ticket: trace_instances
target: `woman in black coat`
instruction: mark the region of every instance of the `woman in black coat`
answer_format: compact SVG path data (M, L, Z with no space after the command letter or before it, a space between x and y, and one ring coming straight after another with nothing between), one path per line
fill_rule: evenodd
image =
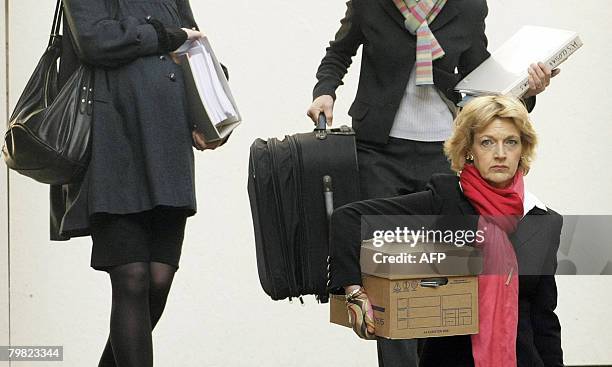
M77 236L92 235L91 265L94 269L108 272L112 285L112 306L109 338L100 361L100 366L152 366L153 361L151 332L162 314L174 275L179 266L186 219L196 213L195 179L193 146L200 150L216 148L219 144L206 144L202 134L193 129L187 118L182 70L173 60L171 53L186 41L200 38L188 0L64 0L64 48L60 70L60 84L64 83L80 62L93 67L95 78L91 161L82 181L75 184L51 187L51 240L65 240Z
M446 142L445 150L455 171L460 172L460 176L441 174L432 176L427 191L385 199L376 199L353 203L339 208L333 213L331 227L331 258L330 289L331 293L346 293L348 311L356 334L367 339L372 338L375 327L372 319L373 313L366 290L362 287L359 257L362 230L370 234L377 228L362 228L361 216L366 215L466 215L465 229L478 230L484 222L498 229L506 240L510 251L504 253L503 266L498 268L485 266L486 275L479 277L479 335L444 337L424 339L420 355L420 366L512 366L527 367L535 366L558 367L563 366L559 321L554 312L557 302L557 291L554 275L557 265L556 257L562 225L562 217L544 205L525 189L521 177L528 172L536 143L536 136L531 126L527 112L520 102L504 97L481 97L468 104L457 118L453 136ZM503 295L499 298L483 287L482 279L498 274L503 283L497 290ZM481 244L487 265L487 256L495 257L494 251L504 251L504 240ZM486 205L499 203L515 208L502 217L493 217ZM493 298L496 312L487 312L483 306L491 307ZM519 268L507 273L506 264ZM504 227L504 220L513 224L509 229ZM508 334L498 335L503 328Z

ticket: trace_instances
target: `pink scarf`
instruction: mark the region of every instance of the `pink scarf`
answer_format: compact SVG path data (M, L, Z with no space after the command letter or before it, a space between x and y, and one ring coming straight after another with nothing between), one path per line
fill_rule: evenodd
M516 367L516 344L518 320L518 264L512 244L507 235L514 232L523 213L524 185L522 171L518 170L510 186L502 189L496 188L486 182L472 164L466 164L460 176L460 182L464 193L480 216L478 228L485 231L485 240L482 244L483 264L483 274L478 277L479 334L472 335L472 353L476 367Z

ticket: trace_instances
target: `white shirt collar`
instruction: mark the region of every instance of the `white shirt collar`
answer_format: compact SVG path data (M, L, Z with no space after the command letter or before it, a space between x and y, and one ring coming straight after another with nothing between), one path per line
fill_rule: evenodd
M533 194L525 188L524 193L524 212L523 216L524 216L530 211L534 208L536 207L545 211L547 211L547 209L546 205Z
M537 207L542 210L547 211L547 209L546 205L533 194L525 188L524 191L524 199L523 203L524 209L523 218L530 211L534 208ZM459 187L463 193L463 189L460 182L459 181Z

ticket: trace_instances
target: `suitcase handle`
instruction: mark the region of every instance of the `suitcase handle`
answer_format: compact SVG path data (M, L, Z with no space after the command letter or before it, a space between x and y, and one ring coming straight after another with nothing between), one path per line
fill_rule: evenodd
M317 139L322 140L326 139L327 135L326 124L327 126L327 121L326 117L324 113L320 113L318 119L318 123L314 130L315 136Z
M315 126L315 130L326 130L327 126L327 120L325 114L322 112L321 112L318 117L318 123L316 127Z
M323 191L327 216L328 220L330 220L334 209L333 196L333 181L330 175L325 175L323 178Z
M354 135L354 130L346 125L342 125L338 128L327 129L327 121L326 117L324 113L320 113L318 119L318 123L314 130L315 133L323 134L323 133L327 134L338 135Z

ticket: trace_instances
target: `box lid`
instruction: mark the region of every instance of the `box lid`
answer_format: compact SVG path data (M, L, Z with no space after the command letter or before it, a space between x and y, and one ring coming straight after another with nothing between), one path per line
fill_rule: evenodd
M361 271L366 274L388 279L423 278L441 276L460 276L477 275L482 272L482 257L480 249L470 246L457 246L446 243L431 243L417 242L412 244L390 241L375 244L372 239L362 242L360 259Z

